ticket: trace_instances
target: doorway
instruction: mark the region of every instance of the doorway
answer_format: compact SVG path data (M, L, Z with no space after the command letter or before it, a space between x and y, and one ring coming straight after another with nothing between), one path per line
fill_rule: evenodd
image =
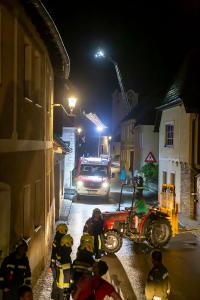
M130 167L133 171L134 161L134 151L132 151L134 150L130 151Z

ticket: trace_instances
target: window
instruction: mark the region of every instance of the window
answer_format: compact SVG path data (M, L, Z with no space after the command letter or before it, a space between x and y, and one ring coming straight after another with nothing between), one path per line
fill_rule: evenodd
M34 91L33 99L37 104L41 105L42 104L41 101L41 59L40 55L36 50L34 54L33 67L33 73Z
M172 123L167 123L165 126L165 146L168 147L172 147L174 143L174 124Z
M24 49L24 97L30 99L31 97L31 46L28 40L26 39L25 38Z
M170 184L176 185L175 184L175 173L171 173L170 176Z
M167 184L167 172L165 171L163 171L163 181L162 179L163 184Z

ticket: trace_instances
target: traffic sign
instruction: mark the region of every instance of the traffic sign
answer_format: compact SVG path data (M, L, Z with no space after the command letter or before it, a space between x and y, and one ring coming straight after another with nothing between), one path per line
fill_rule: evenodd
M146 158L145 161L145 162L150 163L156 163L157 162L153 154L151 153L153 152L149 152L149 153Z

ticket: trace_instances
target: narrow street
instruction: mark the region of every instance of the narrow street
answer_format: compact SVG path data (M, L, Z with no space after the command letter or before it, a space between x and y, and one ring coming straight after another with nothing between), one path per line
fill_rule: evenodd
M199 285L200 271L198 263L200 259L200 242L190 233L186 233L172 238L168 246L163 251L164 263L168 269L170 275L170 279L172 291L169 299L184 300L198 300L200 296L196 293ZM123 245L121 249L116 255L105 258L110 266L110 271L109 278L118 288L120 292L126 291L126 296L125 300L132 300L137 299L141 300L145 299L143 291L147 274L151 267L151 263L150 256L151 250L144 244L139 247L135 248L132 242L124 239ZM79 202L72 202L69 200L65 200L65 206L62 215L62 220L68 221L69 225L69 233L74 237L73 253L72 258L75 258L76 251L85 221L90 217L94 208L97 207L104 211L109 211L116 210L118 206L119 192L120 190L115 183L110 195L109 203L104 203L99 199L91 197L87 199L83 199ZM45 300L50 299L51 274L45 273L39 282L40 290L38 296L37 300ZM132 196L130 192L126 192L124 196L123 207L130 205ZM150 199L154 199L153 194L147 195ZM190 284L188 284L188 278L190 278Z

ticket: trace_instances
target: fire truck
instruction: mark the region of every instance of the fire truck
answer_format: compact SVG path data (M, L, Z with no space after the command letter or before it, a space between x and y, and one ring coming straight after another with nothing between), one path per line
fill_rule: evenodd
M80 198L81 195L105 197L107 200L109 197L110 188L111 168L111 163L110 159L103 157L90 157L84 158L86 157L81 157L79 161L77 172L76 182L77 198Z

